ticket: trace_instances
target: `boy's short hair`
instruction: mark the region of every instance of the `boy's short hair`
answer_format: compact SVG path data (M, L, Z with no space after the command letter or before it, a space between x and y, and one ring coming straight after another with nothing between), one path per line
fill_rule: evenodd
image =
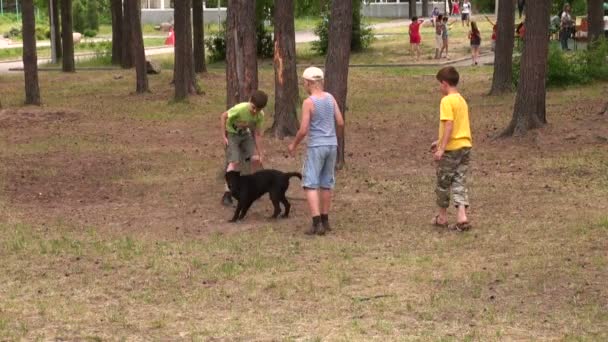
M415 16L411 18L411 21L414 22L418 20L418 18L419 17Z
M252 94L250 100L251 103L258 109L262 109L266 106L268 101L268 97L266 93L262 91L258 90L255 90Z
M437 17L437 20L441 21L443 18L443 14L439 14Z
M450 66L449 67L445 67L439 70L439 71L436 76L436 77L439 82L443 82L444 81L453 87L457 86L459 82L459 73L454 67Z

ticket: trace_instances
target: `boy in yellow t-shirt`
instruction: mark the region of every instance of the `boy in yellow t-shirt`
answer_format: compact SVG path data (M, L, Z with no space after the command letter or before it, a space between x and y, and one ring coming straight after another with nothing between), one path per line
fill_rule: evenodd
M466 211L469 205L468 190L466 182L472 145L472 140L469 119L468 106L465 99L459 93L457 87L459 80L459 74L454 67L445 67L439 71L436 77L440 84L440 90L444 96L441 101L440 110L440 122L438 140L432 143L431 150L434 159L437 164L437 185L436 190L439 212L431 222L435 225L459 231L465 231L471 228ZM448 225L447 212L450 201L450 191L458 211L456 224Z

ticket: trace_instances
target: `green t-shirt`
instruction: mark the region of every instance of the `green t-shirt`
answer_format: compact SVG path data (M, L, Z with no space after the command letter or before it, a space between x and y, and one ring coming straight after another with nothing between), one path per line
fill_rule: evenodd
M250 110L250 102L245 102L236 105L227 111L228 114L226 122L226 131L230 133L237 134L239 130L247 129L248 128L251 130L258 130L261 132L263 126L264 120L264 112L260 111L253 115Z

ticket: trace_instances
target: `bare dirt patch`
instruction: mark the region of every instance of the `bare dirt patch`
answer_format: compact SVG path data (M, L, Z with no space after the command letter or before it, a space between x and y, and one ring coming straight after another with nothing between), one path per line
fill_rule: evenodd
M35 107L27 107L25 108L0 110L0 129L19 128L25 128L36 125L43 125L57 122L61 123L66 122L72 122L78 120L80 113L75 111L65 110L51 110Z

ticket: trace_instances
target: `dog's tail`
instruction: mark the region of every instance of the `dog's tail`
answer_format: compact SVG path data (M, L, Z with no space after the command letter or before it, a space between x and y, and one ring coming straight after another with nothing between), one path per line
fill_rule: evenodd
M296 177L300 179L301 181L302 177L301 173L297 172L288 172L290 173L285 173L286 176L289 180L292 177Z

